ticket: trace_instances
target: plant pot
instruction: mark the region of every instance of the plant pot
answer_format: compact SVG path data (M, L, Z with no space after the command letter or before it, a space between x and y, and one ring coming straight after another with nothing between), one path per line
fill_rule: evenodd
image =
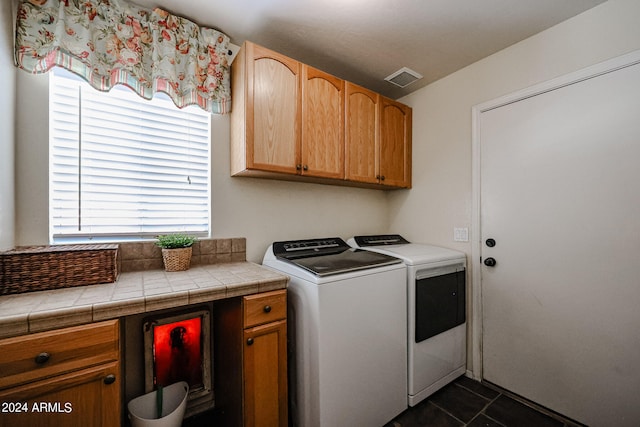
M170 272L175 271L184 271L189 269L192 253L192 247L188 247L184 248L168 249L163 248L162 251L163 259L165 270Z

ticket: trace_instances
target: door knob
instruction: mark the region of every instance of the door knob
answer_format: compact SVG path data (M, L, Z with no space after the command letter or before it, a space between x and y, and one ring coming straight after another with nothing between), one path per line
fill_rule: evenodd
M491 257L484 259L484 264L489 267L494 267L497 263L495 259Z
M485 242L488 247L494 247L496 245L496 241L494 239L490 238L485 241L487 242Z

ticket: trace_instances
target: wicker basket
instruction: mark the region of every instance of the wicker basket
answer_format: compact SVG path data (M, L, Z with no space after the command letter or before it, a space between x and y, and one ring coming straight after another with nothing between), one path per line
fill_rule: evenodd
M164 248L162 250L163 261L165 266L165 271L173 272L174 271L182 271L189 270L192 253L192 247L188 247L184 248L168 249Z
M117 279L117 244L100 244L96 245L70 245L23 247L0 253L0 295L37 291L113 282Z

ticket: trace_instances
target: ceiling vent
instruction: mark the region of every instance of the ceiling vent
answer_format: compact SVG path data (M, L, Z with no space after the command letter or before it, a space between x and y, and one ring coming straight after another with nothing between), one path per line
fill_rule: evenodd
M417 80L418 80L424 77L416 72L406 67L402 68L384 79L385 80L395 85L403 88L407 86Z

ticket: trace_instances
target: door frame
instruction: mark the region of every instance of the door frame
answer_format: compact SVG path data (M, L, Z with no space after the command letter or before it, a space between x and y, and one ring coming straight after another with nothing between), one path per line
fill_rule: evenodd
M472 193L471 228L472 232L471 247L471 296L472 300L471 355L472 368L467 371L475 380L483 380L483 355L482 351L483 323L482 284L482 266L481 259L482 253L481 210L481 136L482 114L492 110L542 94L628 67L640 64L640 49L629 53L585 68L480 104L472 106Z

